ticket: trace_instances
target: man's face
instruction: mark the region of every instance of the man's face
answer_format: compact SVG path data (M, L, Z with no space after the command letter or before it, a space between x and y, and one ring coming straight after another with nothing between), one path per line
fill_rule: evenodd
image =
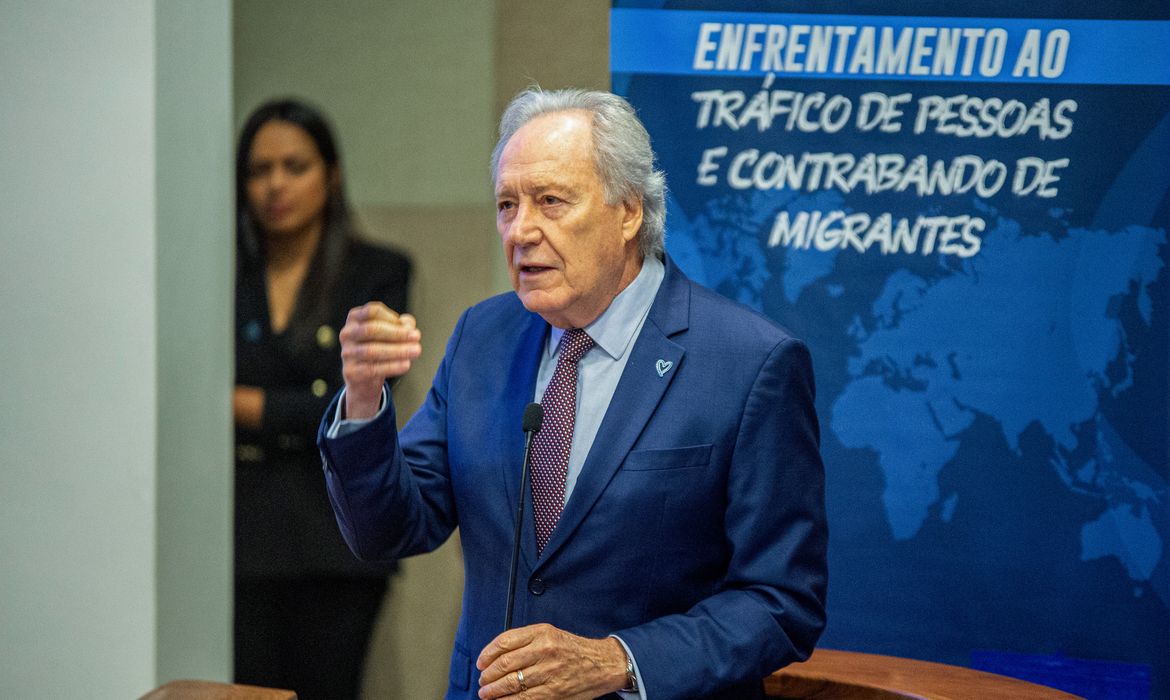
M542 115L527 123L512 136L501 153L496 176L497 229L501 237L513 286L526 309L539 314L548 322L560 328L582 327L595 320L636 276L642 264L635 238L642 221L641 202L607 204L593 158L589 113L575 110Z

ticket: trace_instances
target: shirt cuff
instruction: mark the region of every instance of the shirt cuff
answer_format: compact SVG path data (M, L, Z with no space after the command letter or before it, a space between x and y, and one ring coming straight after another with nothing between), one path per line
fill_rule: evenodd
M380 417L386 409L388 402L387 388L383 385L378 412L373 417L366 419L344 419L345 391L343 387L338 399L337 405L332 422L326 432L326 439L333 439L353 433Z
M646 689L639 671L636 659L627 644L619 637L615 635L609 635L621 644L626 654L633 664L635 676L637 680L638 692L620 692L616 693L625 700L647 700Z

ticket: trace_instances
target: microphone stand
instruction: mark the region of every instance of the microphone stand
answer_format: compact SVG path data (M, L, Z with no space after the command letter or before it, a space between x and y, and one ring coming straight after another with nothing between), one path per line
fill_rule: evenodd
M534 435L541 427L543 416L543 407L538 403L531 403L526 407L523 418L523 425L525 433L525 444L518 499L513 547L510 570L504 629L511 629L512 623L522 526L524 512L525 496L529 474L529 459L531 444Z

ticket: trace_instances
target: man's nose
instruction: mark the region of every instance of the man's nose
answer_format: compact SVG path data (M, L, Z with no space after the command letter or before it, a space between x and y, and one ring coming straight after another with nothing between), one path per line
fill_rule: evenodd
M538 243L543 235L537 207L522 202L517 205L516 212L509 230L509 238L511 243L516 246L529 246Z

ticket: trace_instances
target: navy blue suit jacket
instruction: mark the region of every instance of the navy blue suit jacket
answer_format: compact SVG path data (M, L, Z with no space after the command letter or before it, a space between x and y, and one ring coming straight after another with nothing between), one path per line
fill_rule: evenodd
M582 636L618 635L630 646L652 699L762 696L761 679L782 665L807 657L823 627L827 545L823 476L810 357L804 344L765 317L691 282L667 259L665 278L638 338L574 490L542 556L536 554L531 498L527 500L513 624L547 623ZM451 661L448 698L474 698L478 686L474 658L502 630L523 448L522 412L534 395L536 374L549 325L524 308L514 293L488 299L466 311L458 322L425 403L398 436L391 410L353 434L324 439L334 406L327 414L319 437L328 487L344 538L361 559L389 559L434 550L459 526L465 562L465 585L461 616Z

